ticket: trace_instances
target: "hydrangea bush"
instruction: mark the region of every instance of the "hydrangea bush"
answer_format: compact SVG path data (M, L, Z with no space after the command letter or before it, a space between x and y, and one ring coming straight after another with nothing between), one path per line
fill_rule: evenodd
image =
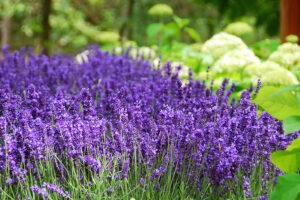
M6 197L36 199L38 194L42 198L68 198L72 199L93 198L97 199L106 195L122 194L126 191L138 198L154 199L154 195L164 195L155 198L165 198L171 195L170 191L177 191L175 198L187 197L196 198L227 198L238 196L267 198L273 181L281 172L272 165L269 158L272 151L284 149L296 135L284 137L281 123L265 112L258 118L256 105L251 103L252 88L243 92L240 99L230 98L236 84L229 86L227 78L215 94L200 80L194 81L191 73L188 84L183 85L178 76L179 71L171 72L171 63L166 63L163 68L154 70L147 60L131 58L126 52L120 56L101 51L94 46L81 62L76 62L76 57L56 55L49 57L42 55L35 55L24 48L11 54L7 48L3 49L4 58L0 60L0 166L2 199ZM96 187L95 183L106 184L106 188ZM78 191L87 191L89 187L94 193L78 193ZM156 190L155 194L146 192ZM48 182L50 175L53 182ZM253 186L252 182L258 183Z
M202 52L213 55L214 59L211 69L210 75L212 79L216 79L220 78L224 81L224 76L229 77L243 85L249 85L251 84L256 85L258 78L260 78L263 85L279 85L288 86L300 83L297 79L300 75L299 66L298 61L299 63L300 47L296 44L290 43L290 42L280 45L276 51L272 53L266 62L261 61L246 44L244 44L242 40L235 36L222 32L215 35L204 43L202 47ZM204 68L199 74L199 77L204 78L207 74Z

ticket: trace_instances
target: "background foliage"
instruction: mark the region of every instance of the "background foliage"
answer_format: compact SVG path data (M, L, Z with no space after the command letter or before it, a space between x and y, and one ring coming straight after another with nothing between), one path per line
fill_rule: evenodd
M278 33L279 0L250 1L244 0L186 0L188 1L174 0L170 1L164 0L115 0L111 1L105 0L52 0L49 21L51 27L49 41L47 45L51 53L61 50L65 52L77 52L89 44L97 43L101 45L108 42L123 42L129 40L133 40L140 46L148 45L151 42L146 33L148 25L159 21L158 17L154 17L148 14L148 10L154 5L158 3L165 3L172 7L175 15L181 18L189 18L189 27L193 28L199 35L202 41L207 39L217 32L221 31L229 22L236 21L245 21L256 28L256 32L255 36L250 42L258 41L269 36L276 36ZM42 21L44 13L44 6L48 0L42 0L38 1L28 0L21 1L17 0L0 1L0 11L1 29L9 32L10 37L8 41L2 41L2 44L9 43L15 49L25 45L34 46L37 52L41 50L43 26ZM196 41L188 37L188 33L184 33L180 38L181 42L191 43ZM172 22L173 18L171 15L163 18L164 24ZM10 28L3 22L7 19L9 19ZM1 40L3 40L3 34L1 34Z

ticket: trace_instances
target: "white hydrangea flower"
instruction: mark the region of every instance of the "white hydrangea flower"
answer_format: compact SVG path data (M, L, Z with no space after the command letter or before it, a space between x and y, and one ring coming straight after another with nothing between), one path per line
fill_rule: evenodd
M185 65L183 64L185 63L179 62L172 62L171 64L172 72L175 73L178 67L181 67L180 72L179 70L178 76L183 79L188 78L189 74L189 71L190 67Z
M155 58L152 62L153 68L156 69L160 68L162 66L161 59L157 58Z
M244 49L240 50L237 50L231 51L227 53L218 60L215 63L212 68L213 71L217 73L219 73L226 72L231 73L234 71L236 71L244 68L248 65L253 64L259 64L260 62L259 58L255 56L255 55L252 50L248 49Z
M299 84L299 83L295 75L291 72L286 69L281 67L282 68L273 71L269 71L269 72L264 74L261 76L261 80L262 84L278 85L284 85L288 86L292 85Z
M152 58L156 55L154 50L152 48L144 46L137 48L135 48L131 49L129 55L130 55L135 58L139 55L143 55L145 58L149 58L152 57Z
M202 52L205 53L210 54L216 59L222 56L229 51L237 49L239 50L248 49L247 45L238 37L235 36L224 32L219 32L221 33L216 34L211 38L204 43L202 47Z
M281 68L280 65L274 62L270 61L266 61L259 64L252 64L248 65L245 69L245 73L251 76L261 77L262 75L271 71L273 71L277 70Z
M75 58L77 63L80 64L85 63L83 62L88 62L89 61L88 56L90 53L90 51L86 50L85 51L81 52L83 53L77 54Z
M298 84L298 81L296 77L293 73L282 67L278 64L274 62L270 61L266 61L259 64L252 64L246 67L245 69L245 73L251 76L251 80L254 85L256 85L258 79L261 79L261 82L265 85L291 85Z
M286 42L288 43L284 43L279 46L277 50L277 51L284 52L291 52L289 53L299 52L300 50L300 49L299 45L292 43Z
M300 63L300 46L296 44L290 43L283 43L285 44L280 45L276 51L272 53L268 59L268 60L273 61L288 69L290 69Z

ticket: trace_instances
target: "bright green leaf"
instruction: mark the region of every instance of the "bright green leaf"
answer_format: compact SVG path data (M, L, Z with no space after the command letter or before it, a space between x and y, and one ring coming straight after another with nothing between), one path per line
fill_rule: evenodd
M289 145L287 149L283 151L284 150L277 151L272 153L271 156L271 160L273 163L275 165L281 170L285 172L296 172L300 167L300 137L299 137L293 141L291 145Z
M256 98L253 102L258 104L263 107L266 111L274 117L280 120L282 120L290 116L299 115L300 115L300 110L296 96L291 92L286 92L275 95L272 95L284 88L282 87L278 88L270 86L266 86L262 88L261 88Z
M271 96L277 96L275 95L281 94L287 92L294 91L292 90L300 89L300 85L298 84L299 85L295 85L287 87L276 92Z
M299 148L300 148L300 137L299 137L294 140L292 142L287 148L286 150L289 151L295 150Z
M297 131L300 130L300 116L290 116L286 118L283 121L283 126L285 131L284 134L287 135L289 134Z
M174 16L173 18L175 22L176 22L180 29L186 26L190 23L190 20L186 18L181 18L177 16Z
M180 35L180 30L176 24L172 22L167 24L166 24L163 29L162 36L162 41L168 40L171 37L179 37Z
M146 29L146 33L148 37L152 40L155 39L155 38L162 29L163 28L163 24L159 23L151 23L153 24L149 24Z
M270 198L270 200L295 200L299 199L300 189L300 175L295 173L289 173L291 174L286 174L279 177L278 180L276 187Z
M196 30L192 28L187 27L186 26L184 30L188 33L188 34L191 38L197 42L201 42L201 40L200 36Z

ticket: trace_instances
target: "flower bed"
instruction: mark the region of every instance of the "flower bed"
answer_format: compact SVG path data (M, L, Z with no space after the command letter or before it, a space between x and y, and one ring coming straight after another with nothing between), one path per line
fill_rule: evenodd
M229 99L236 85L227 86L227 79L215 94L199 80L193 82L192 77L184 87L177 73L171 73L171 64L167 62L163 68L155 71L147 61L142 59L136 60L127 55L111 55L94 47L85 62L77 64L72 57L57 55L49 57L27 53L25 49L9 54L8 49L3 49L4 57L0 62L0 164L1 182L2 198L7 197L36 199L38 194L44 198L68 198L72 199L109 197L122 198L125 193L131 193L125 199L130 197L155 199L168 197L181 198L181 196L193 198L230 198L234 196L257 197L267 195L272 188L272 180L281 173L270 163L269 158L272 151L285 148L297 135L284 137L281 123L266 113L258 117L256 104L251 104L251 88L243 92L240 99Z

